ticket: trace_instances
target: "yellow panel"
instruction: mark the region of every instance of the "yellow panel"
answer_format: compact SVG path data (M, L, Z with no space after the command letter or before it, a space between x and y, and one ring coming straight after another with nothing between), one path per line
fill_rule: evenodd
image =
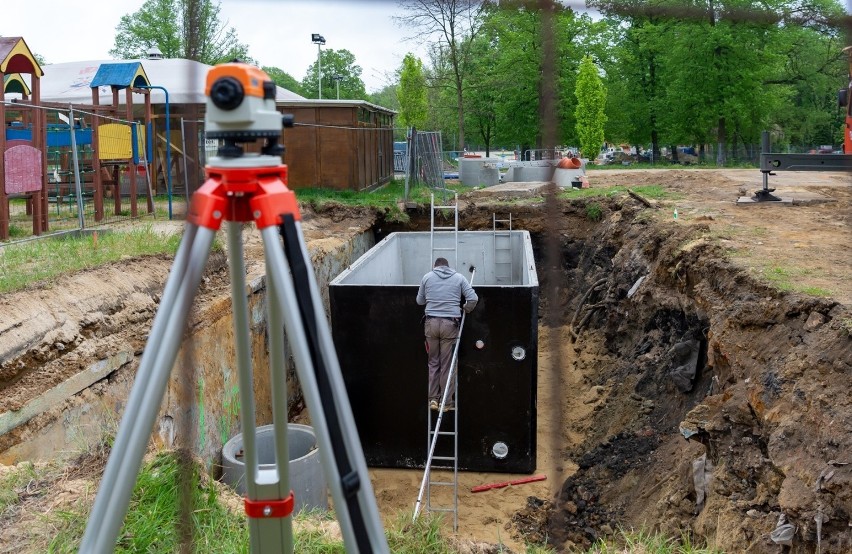
M132 158L131 130L129 125L111 123L98 126L98 138L99 160L122 160Z
M5 92L9 92L12 88L20 88L24 91L23 94L27 96L31 95L31 90L27 84L24 80L20 73L14 73L5 76L4 81L5 83L4 88Z
M9 63L15 56L20 54L29 59L38 76L40 77L44 75L44 73L39 64L27 46L23 39L20 39L15 45L8 54L5 59L0 60L0 72L5 73Z

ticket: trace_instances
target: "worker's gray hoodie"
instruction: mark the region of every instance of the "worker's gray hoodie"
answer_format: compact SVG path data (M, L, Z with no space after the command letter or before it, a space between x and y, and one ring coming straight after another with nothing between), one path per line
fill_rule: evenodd
M460 302L463 296L465 301L464 308L465 312L470 313L475 307L478 301L478 297L469 282L460 274L448 266L437 266L422 278L416 300L419 305L426 305L425 312L426 316L456 318L461 316Z

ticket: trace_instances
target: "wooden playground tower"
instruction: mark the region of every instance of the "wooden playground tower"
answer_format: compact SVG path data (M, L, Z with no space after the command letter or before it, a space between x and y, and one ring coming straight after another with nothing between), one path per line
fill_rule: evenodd
M137 178L138 168L141 164L147 171L152 149L144 144L150 135L152 112L149 87L150 83L141 63L135 62L101 64L91 83L93 110L93 173L95 221L101 221L104 216L104 186L109 182L113 188L114 214L121 215L121 191L119 171L120 166L125 165L129 168L128 175L131 217L138 216L137 200ZM120 119L119 92L125 90L125 103L124 120L133 122L133 93L144 94L144 132L138 132L138 126L115 122L99 123L102 116ZM101 86L109 86L113 95L111 105L100 105L99 90ZM151 214L154 210L152 191L148 186L147 199L147 211ZM111 167L111 172L105 168Z
M0 132L0 240L9 239L10 221L9 196L26 196L28 200L28 211L33 217L33 234L38 235L48 230L47 208L48 209L46 164L46 117L40 108L40 78L45 74L22 37L0 37L0 120L4 128ZM4 103L6 91L22 93L21 106L22 126L31 130L31 140L7 140L7 109ZM31 77L31 92L21 75L28 73Z

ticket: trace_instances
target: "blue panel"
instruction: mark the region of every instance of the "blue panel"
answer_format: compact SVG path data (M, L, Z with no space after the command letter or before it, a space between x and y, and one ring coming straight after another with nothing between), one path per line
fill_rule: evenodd
M32 141L32 131L29 129L16 129L8 128L6 131L6 140L23 140Z
M131 136L132 158L134 164L139 164L138 139L137 125L131 125Z
M47 133L47 147L71 147L71 139L68 127L64 125L65 129L49 129ZM92 129L77 129L75 132L77 145L91 144L93 134Z

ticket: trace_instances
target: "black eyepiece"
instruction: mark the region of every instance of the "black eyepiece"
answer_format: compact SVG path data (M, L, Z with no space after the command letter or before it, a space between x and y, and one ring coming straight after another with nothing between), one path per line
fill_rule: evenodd
M229 111L237 108L242 102L244 98L244 91L240 82L236 78L226 76L218 79L211 85L210 96L211 100L215 106L223 110Z

